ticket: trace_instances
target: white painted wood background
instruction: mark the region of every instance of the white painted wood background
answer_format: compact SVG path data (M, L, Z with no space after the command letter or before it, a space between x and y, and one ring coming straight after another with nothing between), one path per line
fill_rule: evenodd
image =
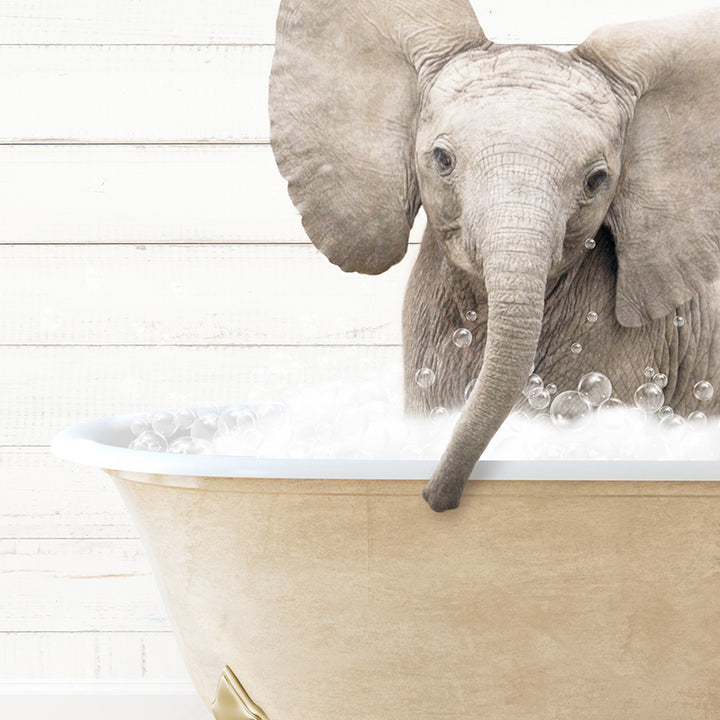
M52 435L70 424L109 414L204 403L267 399L279 374L310 383L340 368L350 372L400 358L400 309L403 287L418 246L398 267L379 277L348 276L332 266L308 244L267 145L266 91L278 0L3 0L0 6L0 378L0 716L3 688L105 681L173 683L187 678L136 532L111 484L97 471L74 467L48 455ZM579 43L596 25L663 15L718 3L674 0L607 0L602 3L578 3L573 0L472 0L486 33L496 41L563 45Z

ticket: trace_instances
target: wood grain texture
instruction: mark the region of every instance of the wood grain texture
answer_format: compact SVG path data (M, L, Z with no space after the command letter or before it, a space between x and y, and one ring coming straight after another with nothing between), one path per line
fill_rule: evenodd
M0 323L0 340L3 344L122 345L147 344L172 345L338 345L398 345L401 341L401 309L407 277L418 252L413 245L404 261L379 277L343 273L310 245L85 245L0 245L0 262L5 278L0 288L0 301L5 311Z
M286 193L286 184L275 167L270 146L198 146L0 146L0 193L5 199L2 227L4 242L23 243L270 242L307 242L299 217Z
M14 46L0 46L0 95L4 100L4 111L0 117L0 143L49 143L268 142L267 87L273 48L269 46L66 46Z
M0 539L79 539L83 538L122 539L136 539L138 535L126 508L111 483L100 470L72 464L55 458L47 448L18 448L0 448Z
M47 678L59 681L114 680L185 680L188 676L172 633L168 629L145 632L0 632L0 684L8 681Z
M72 539L68 540L21 539L17 540L0 540L0 597L4 598L0 606L0 632L154 631L168 629L169 625L145 552L139 540Z

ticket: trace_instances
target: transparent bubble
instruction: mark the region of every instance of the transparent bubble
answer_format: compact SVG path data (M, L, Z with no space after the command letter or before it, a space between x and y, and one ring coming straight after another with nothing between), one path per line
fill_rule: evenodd
M620 399L613 397L609 397L601 402L598 407L598 410L604 411L619 410L624 409L625 405Z
M655 373L652 377L652 382L661 388L666 388L668 381L668 377L663 373Z
M218 428L218 415L213 413L205 413L199 415L193 423L190 429L190 434L193 439L202 441L211 442Z
M131 449L158 452L164 452L167 448L167 442L165 438L151 430L147 430L131 442L129 446Z
M528 378L522 392L524 396L529 398L531 394L535 392L543 389L544 385L542 378L538 375L533 373Z
M585 240L584 244L585 248L590 250L595 248L596 246L596 240L590 237Z
M680 316L675 316L673 319L673 324L674 326L679 328L684 326L685 322L685 321L684 317Z
M588 311L586 318L588 322L593 323L597 322L598 318L598 314L594 311L590 311L589 313Z
M585 396L576 391L565 391L560 393L554 398L550 407L550 413L553 424L559 427L579 427L587 423L591 419L592 413L592 406Z
M711 399L714 393L713 385L708 380L703 380L696 383L693 388L693 394L695 398L701 401L707 401Z
M702 411L696 411L689 414L687 420L688 424L694 427L703 427L707 425L707 416Z
M540 389L532 392L528 397L528 402L531 407L540 410L547 408L550 404L551 400L550 392L546 389Z
M273 423L279 421L288 415L288 407L282 403L265 403L258 407L255 413L258 422L265 423Z
M210 452L211 447L210 443L192 438L191 436L183 436L174 440L167 449L167 452L178 454L198 454Z
M174 413L169 411L161 411L153 414L151 419L151 423L153 431L167 439L171 437L176 431L178 427L178 424Z
M140 436L145 432L150 429L150 422L148 416L142 416L134 418L131 422L130 427L131 432L136 436Z
M458 347L462 348L469 347L472 342L472 335L471 331L465 328L460 328L455 330L452 336L453 343Z
M435 425L442 425L446 423L449 419L450 415L449 411L443 406L439 406L432 409L429 415L431 422Z
M674 430L676 431L684 427L685 429L686 423L685 419L681 416L673 413L673 415L669 415L661 419L659 425L664 430Z
M418 370L415 375L415 380L418 385L423 388L427 388L434 384L436 377L435 373L432 369L424 367Z
M253 426L257 423L257 418L252 409L242 406L234 406L225 409L220 415L217 422L217 429L223 432L234 432L246 429Z
M466 386L464 390L464 395L465 401L467 401L477 381L477 379L472 379Z
M644 377L648 379L652 379L655 374L656 374L654 368L649 366L645 368L643 373Z
M477 320L477 312L474 310L470 310L465 313L465 318L469 321L473 322Z
M583 375L578 384L577 389L581 394L585 396L593 407L596 407L608 399L609 399L612 393L612 385L609 379L604 374L597 372L593 372Z
M674 415L674 411L672 407L665 405L658 410L658 416L660 420L670 416Z
M622 401L614 397L609 397L600 404L597 409L597 415L600 425L609 429L616 429L625 425L626 421L626 414L624 413L625 405Z
M550 383L545 386L545 388L551 396L556 394L557 392L557 388L556 384L552 383Z
M189 430L197 416L194 410L188 408L184 408L175 411L175 417L179 430Z
M634 394L634 400L636 407L646 414L652 414L656 412L663 406L664 400L664 392L655 383L644 383L637 388Z
M580 354L582 351L582 347L581 343L576 342L571 345L570 349L572 353L576 354Z

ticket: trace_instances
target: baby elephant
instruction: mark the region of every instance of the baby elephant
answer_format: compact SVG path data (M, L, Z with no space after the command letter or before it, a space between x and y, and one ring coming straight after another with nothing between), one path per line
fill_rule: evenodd
M428 224L405 297L403 320L406 405L411 412L462 405L467 384L476 379L435 474L423 493L433 510L455 509L473 466L520 396L531 368L561 390L574 389L583 373L599 370L610 378L619 399L630 403L648 365L668 376L664 401L680 413L717 411L720 392L699 401L692 392L697 381L720 381L720 287L717 282L720 255L720 9L670 19L601 28L569 53L527 45L502 46L486 39L467 0L284 0L280 9L270 87L271 137L276 159L312 243L344 270L379 274L404 257L415 214L424 205ZM414 381L418 368L432 368L438 381L424 389ZM473 334L470 347L456 347L452 334L463 326Z

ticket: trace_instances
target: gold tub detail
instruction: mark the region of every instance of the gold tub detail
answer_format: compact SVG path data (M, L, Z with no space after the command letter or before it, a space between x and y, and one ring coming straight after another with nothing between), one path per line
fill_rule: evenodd
M256 477L224 477L219 459L190 457L171 460L172 472L161 472L163 457L149 460L150 473L137 470L136 459L107 462L85 443L85 456L108 469L133 515L148 550L183 653L199 693L210 707L225 666L227 686L244 696L238 713L217 718L260 720L435 720L439 718L508 720L642 718L682 720L720 717L720 483L715 463L611 463L479 463L470 481L459 510L433 514L420 497L426 478L408 479L407 473L368 469L335 477L322 476L336 466L306 460L295 476L272 477L273 460ZM180 460L198 464L192 474L177 471ZM65 458L73 454L61 441L55 450Z

